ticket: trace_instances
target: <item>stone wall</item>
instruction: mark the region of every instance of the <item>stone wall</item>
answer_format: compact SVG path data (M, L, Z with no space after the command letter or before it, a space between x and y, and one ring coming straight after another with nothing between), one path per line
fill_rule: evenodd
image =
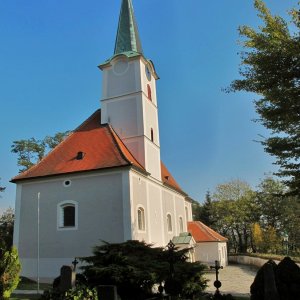
M266 263L269 259L265 259L256 257L237 255L239 256L229 256L229 263L235 263L239 264L250 265L255 266L259 268ZM277 265L280 261L278 260L274 260L274 261ZM296 264L300 267L300 263Z

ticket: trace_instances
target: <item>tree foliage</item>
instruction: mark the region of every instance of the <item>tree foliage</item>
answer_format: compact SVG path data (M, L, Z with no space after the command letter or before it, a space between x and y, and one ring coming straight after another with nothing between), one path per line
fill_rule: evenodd
M300 205L299 198L295 196L286 195L288 189L281 182L270 177L265 177L258 186L256 191L252 190L247 183L237 180L232 181L218 185L213 195L212 210L212 218L217 221L211 226L217 231L229 239L229 247L230 251L239 252L268 252L276 254L284 253L283 237L287 235L289 238L289 249L296 254L300 249L300 236L299 232L300 216Z
M0 217L0 249L7 251L11 249L13 243L13 239L14 219L14 211L12 208L8 208Z
M144 242L136 241L128 241L124 243L112 244L105 243L94 248L93 256L82 259L87 265L83 267L84 273L88 279L88 283L93 287L99 285L116 285L119 293L122 299L139 300L145 299L153 294L152 289L155 284L160 284L167 281L170 277L170 254L162 248L156 248ZM182 294L195 294L204 289L206 282L202 277L204 267L199 263L188 263L185 255L188 250L177 250L172 257L172 265L174 269L174 279L181 284L177 286Z
M17 286L19 282L19 276L21 268L18 255L16 248L13 247L13 248L8 251L0 251L0 299L9 299L11 294Z
M254 100L255 107L259 117L258 121L269 130L271 134L269 138L264 138L261 142L266 152L276 157L276 164L280 166L277 175L282 176L290 188L290 192L300 195L300 76L300 38L299 31L300 27L299 16L299 8L292 10L290 14L291 20L290 25L281 17L272 15L262 0L255 0L255 6L263 23L257 31L249 26L240 26L239 31L240 35L243 39L242 44L245 49L241 54L241 66L240 73L242 78L232 82L229 91L241 91L254 92L260 96L259 100Z
M215 221L214 229L229 238L229 247L236 252L246 252L250 242L252 234L252 225L257 221L258 217L257 208L254 201L255 195L251 188L246 182L239 180L231 180L233 181L218 185L212 197L213 199L213 217Z
M17 163L20 168L20 173L28 169L40 161L47 153L53 149L69 135L70 131L64 132L59 132L52 136L46 136L44 139L40 140L34 138L18 140L19 141L14 141L11 147L11 152L17 154L18 158Z
M195 220L199 220L205 224L205 225L210 226L214 225L215 221L212 214L212 201L211 196L209 191L208 190L205 196L205 200L202 206L201 205L197 215L197 219Z

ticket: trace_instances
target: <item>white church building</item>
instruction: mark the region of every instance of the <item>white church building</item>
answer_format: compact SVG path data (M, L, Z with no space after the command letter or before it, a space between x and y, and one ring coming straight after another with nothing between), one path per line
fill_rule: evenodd
M22 267L22 276L48 281L57 276L62 265L71 263L75 257L91 256L93 246L97 245L102 241L113 243L131 240L143 240L156 246L166 246L170 240L188 230L187 223L193 220L191 202L187 194L182 190L160 158L160 148L156 84L158 77L153 63L144 56L134 16L131 0L122 0L115 47L113 56L99 66L103 73L101 109L96 111L76 129L61 143L37 164L12 179L16 186L14 244L18 249Z

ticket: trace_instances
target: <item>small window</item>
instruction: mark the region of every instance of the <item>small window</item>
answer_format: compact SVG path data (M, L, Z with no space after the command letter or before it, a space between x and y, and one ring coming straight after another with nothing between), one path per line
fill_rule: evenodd
M151 88L149 84L147 84L147 86L148 98L151 102L152 100L152 95Z
M75 225L75 206L73 205L67 205L62 208L63 210L63 227L74 227Z
M77 229L77 203L73 201L65 201L59 204L58 205L58 229Z
M154 142L154 132L152 127L151 130L151 141Z
M141 231L145 231L145 212L143 208L141 207L139 207L137 212L138 218L138 229Z
M184 230L183 225L183 218L181 217L179 217L179 224L180 232L181 234Z
M170 214L167 214L167 226L168 232L172 232L172 218Z

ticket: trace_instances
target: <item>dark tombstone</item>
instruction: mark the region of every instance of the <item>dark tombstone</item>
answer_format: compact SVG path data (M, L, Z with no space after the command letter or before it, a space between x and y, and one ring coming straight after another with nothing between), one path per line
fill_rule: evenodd
M270 300L279 300L279 298L276 286L276 282L277 280L275 275L276 273L277 266L275 262L271 260L270 260L262 266L258 271L252 284L250 288L251 296L250 300L265 300L263 299Z
M273 264L269 263L266 263L264 269L264 299L280 300L280 298L277 289L276 283L276 279L275 275L277 273L273 271L277 269L275 269Z
M117 290L116 286L108 285L99 285L101 286L97 286L97 289L98 295L101 295L101 300L116 300L118 299Z
M66 266L66 265L61 267L60 277L60 281L59 288L61 292L64 292L68 290L73 288L75 285L76 274L74 271L73 266Z
M289 300L300 299L300 269L298 265L290 258L286 257L277 265L278 290L281 297L281 300Z

